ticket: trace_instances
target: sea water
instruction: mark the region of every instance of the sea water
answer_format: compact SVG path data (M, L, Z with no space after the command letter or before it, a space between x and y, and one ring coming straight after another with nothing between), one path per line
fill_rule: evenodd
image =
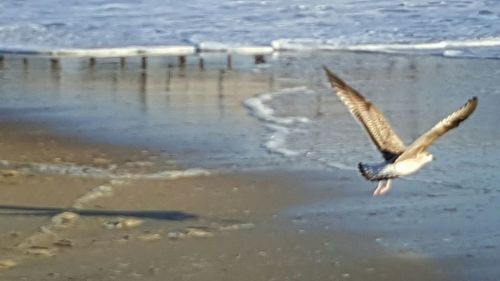
M264 126L272 125L262 143L268 150L297 163L317 164L332 170L340 169L353 176L358 174L357 163L379 163L383 160L366 133L330 87L320 66L327 66L366 97L383 113L407 146L441 120L462 106L473 96L478 96L479 104L476 111L458 127L448 132L427 149L437 158L416 174L394 181L392 191L384 198L371 198L371 193L376 183L357 180L336 179L331 184L348 195L340 200L327 200L295 210L301 216L320 227L340 225L363 232L368 227L378 234L377 242L407 258L424 257L450 257L468 260L472 268L464 269L473 278L489 278L498 271L487 264L496 259L496 251L500 242L500 233L498 229L498 209L500 198L498 163L500 156L500 132L497 125L500 121L497 106L500 102L500 91L495 82L500 74L499 60L471 59L453 59L431 56L405 56L345 53L347 52L321 54L315 52L299 56L282 56L278 63L283 69L280 76L289 79L307 79L303 88L290 88L271 94L272 98L258 95L268 108L251 108L273 117L257 117ZM275 134L286 140L278 146L265 145ZM303 122L275 122L283 119Z
M448 56L487 57L499 57L500 35L500 5L498 1L488 0L471 1L463 0L434 1L424 0L398 1L394 0L374 1L352 0L328 1L323 0L301 1L274 1L252 0L221 1L213 0L183 1L163 1L157 0L135 1L128 0L114 1L57 1L53 0L35 1L21 1L8 0L0 2L0 47L4 49L32 49L122 47L138 45L154 46L161 45L192 45L202 50L219 50L231 46L266 45L278 50L309 50L326 49L410 53L427 53Z
M115 59L103 60L94 66L83 60L68 59L52 69L46 59L33 59L25 66L20 59L6 60L0 70L1 111L3 119L39 120L57 125L63 132L101 141L129 145L147 145L157 149L175 151L189 164L202 162L210 168L253 167L272 165L285 161L323 166L328 168L350 170L354 173L359 162L375 163L383 161L363 130L333 92L326 80L322 65L328 66L372 101L385 115L401 138L407 145L474 96L479 98L478 110L461 125L438 140L429 150L438 159L411 178L423 182L442 183L458 189L468 186L467 190L496 190L499 179L496 162L500 154L500 134L495 125L500 121L496 109L500 96L496 84L500 69L498 60L448 59L430 56L403 56L341 52L313 52L300 55L295 53L273 56L265 66L243 63L252 59L242 55L240 69L229 71L218 67L226 68L223 55L207 69L199 71L196 59L190 60L186 68L168 67L176 62L175 58L151 58L146 69L140 68L140 59L130 59L124 67Z

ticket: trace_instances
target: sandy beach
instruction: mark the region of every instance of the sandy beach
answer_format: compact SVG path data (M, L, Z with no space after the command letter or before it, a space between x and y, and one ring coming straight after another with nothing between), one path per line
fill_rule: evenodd
M2 174L2 194L1 211L2 280L288 280L398 280L401 276L409 274L409 280L443 280L444 276L432 262L424 259L401 258L385 252L376 245L375 238L368 234L350 233L343 230L310 226L299 214L286 213L287 209L330 197L340 196L332 184L340 175L325 172L274 170L262 172L246 172L160 180L112 180L49 174L3 169ZM73 140L51 136L39 131L34 139L31 126L2 125L2 142L1 153L5 160L18 162L28 160L20 151L27 153L39 163L61 163L53 159L62 159L66 162L97 167L104 165L144 162L150 159L143 151L126 150L128 158L123 160L124 150L112 147L87 145Z
M188 61L187 67L169 66L161 59L151 60L147 71L140 70L138 61L129 62L124 70L117 62L104 60L91 67L84 61L66 61L58 68L47 72L48 63L39 58L24 68L17 59L6 61L0 73L7 83L0 88L5 103L0 107L0 280L470 280L472 276L494 281L498 273L495 268L498 234L493 223L498 190L476 192L469 205L460 197L447 198L444 194L451 191L465 196L467 191L446 184L400 181L401 189L379 200L370 197L370 186L353 171L329 167L318 161L306 164L271 151L268 134L277 128L261 125L243 104L247 99L266 93L304 86L321 93L329 91L317 67L324 58L285 56L265 65L253 67L251 58L234 58L234 69L229 70L220 58L206 58L206 70L198 70L196 61ZM499 63L441 59L335 53L326 57L350 75L364 77L381 61L417 62L417 70L409 68L402 72L396 67L374 75L376 79L385 76L403 90L409 71L418 77L428 75L425 70L441 67L452 69L463 64L487 72ZM285 103L289 108L311 118L337 118L344 130L351 125L332 113L333 96L321 99L322 108L309 111L293 102ZM471 234L464 226L481 216L488 227ZM304 78L297 69L317 69ZM451 246L450 239L472 238ZM374 91L383 91L387 85L382 83ZM283 117L287 112L276 110L276 116ZM432 84L438 91L442 84Z

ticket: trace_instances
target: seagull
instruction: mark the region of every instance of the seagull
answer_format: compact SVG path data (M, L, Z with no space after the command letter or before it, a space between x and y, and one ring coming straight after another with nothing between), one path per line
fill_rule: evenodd
M415 140L412 144L407 147L391 127L389 123L384 117L382 113L369 101L364 98L361 94L346 83L324 66L324 68L332 88L336 89L336 94L346 106L350 112L361 124L378 150L383 154L384 162L376 164L371 164L359 163L358 168L362 176L369 181L378 181L377 187L374 189L373 196L378 196L387 193L391 187L391 180L397 178L413 174L436 158L426 149L440 137L450 130L456 127L473 113L477 106L479 100L475 96L468 100L466 104L440 121L424 134Z

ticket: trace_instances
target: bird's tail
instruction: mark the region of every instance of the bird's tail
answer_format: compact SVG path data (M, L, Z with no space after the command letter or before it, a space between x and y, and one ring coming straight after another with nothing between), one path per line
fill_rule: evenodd
M384 167L386 165L384 164L365 164L360 162L358 165L358 168L362 176L366 179L371 181L375 181L380 180L380 173Z

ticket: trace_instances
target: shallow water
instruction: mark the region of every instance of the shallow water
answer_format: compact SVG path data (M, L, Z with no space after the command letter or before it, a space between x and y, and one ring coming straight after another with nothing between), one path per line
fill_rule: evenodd
M225 56L206 57L205 70L199 70L197 57L189 57L186 67L178 67L177 58L153 58L143 70L139 59L131 59L123 66L115 59L98 60L94 66L85 60L66 59L56 66L43 59L30 59L26 65L19 59L7 59L0 70L0 115L3 119L47 123L61 134L76 136L91 141L145 147L173 155L182 166L223 170L264 169L268 167L307 168L325 170L342 170L345 177L331 183L346 195L292 209L319 227L333 227L337 225L362 232L369 228L381 237L376 241L391 251L398 251L405 255L459 258L476 265L473 269L491 277L495 269L484 265L495 259L500 242L497 214L500 194L497 158L500 154L497 106L500 102L500 91L497 86L500 66L499 60L457 59L423 56L402 56L340 52L283 54L266 57L268 63L254 66L252 57L233 57L234 70L227 70ZM372 184L357 176L356 166L358 162L378 162L382 159L370 143L366 135L331 90L320 65L328 66L377 105L407 144L466 102L471 96L479 96L478 110L458 128L447 134L429 149L438 159L416 175L394 182L394 189L384 198L370 198ZM479 258L487 260L479 266Z
M141 68L139 59L131 59L123 66L115 59L100 60L96 66L84 60L63 59L60 65L52 66L44 59L33 59L24 65L20 59L12 59L5 62L0 70L1 114L6 118L54 123L60 132L105 142L134 145L144 145L173 152L188 158L202 157L209 166L225 168L245 162L244 167L256 167L268 160L270 164L285 161L318 164L328 167L355 170L358 162L380 162L380 157L361 128L330 89L320 66L326 65L374 102L386 116L406 144L410 143L440 120L461 106L472 96L479 96L479 109L458 128L443 137L429 149L438 159L412 178L423 183L440 183L456 188L468 186L478 190L496 190L498 177L496 160L500 154L500 132L495 128L500 119L495 106L499 102L500 94L494 82L500 73L496 60L446 59L437 57L360 54L339 52L332 53L268 56L269 64L253 66L251 57L235 57L236 70L226 70L225 56L215 55L207 61L208 69L199 70L196 57L190 58L186 67L178 68L176 58L151 58L146 69Z
M495 82L499 74L499 63L494 60L453 60L434 57L418 57L348 54L314 55L297 59L293 64L300 73L309 73L308 91L298 91L286 95L280 94L270 103L275 113L280 116L295 117L300 116L309 118L308 124L283 125L287 130L287 140L283 148L296 153L293 157L299 163L318 163L330 169L339 168L354 176L358 162L380 162L381 158L360 126L353 119L344 106L329 88L318 65L325 64L368 98L383 112L407 145L440 120L463 105L472 96L478 96L479 105L475 113L461 125L438 140L429 150L437 159L415 175L394 182L392 191L384 198L371 198L370 194L374 184L360 179L339 178L335 183L348 196L338 200L333 199L293 210L312 224L320 227L333 228L339 226L363 232L367 227L374 230L380 237L375 241L407 258L417 257L452 258L462 260L467 266L458 270L460 276L480 280L496 280L492 276L498 276L498 270L491 264L496 262L500 239L498 208L500 201L499 175L497 162L500 156L500 132L497 125L500 119L496 106L500 101L500 92Z
M211 64L211 58L206 58L207 70L197 70L197 58L188 58L188 68L177 67L177 58L150 58L146 69L142 69L140 59L131 58L123 66L115 59L100 59L94 67L85 60L63 60L58 66L53 66L45 59L30 59L26 66L18 59L7 60L0 71L0 93L2 101L0 108L2 118L14 120L39 121L43 123L56 124L55 129L62 134L78 136L92 141L116 144L143 146L183 156L178 161L193 168L201 160L206 167L230 168L256 161L276 161L258 146L260 126L252 120L241 106L241 101L256 93L267 92L274 86L268 74L254 74L249 70L239 73L225 71L225 61L217 59ZM234 58L235 62L240 62L243 66L254 58Z
M440 139L429 149L438 159L414 178L419 181L441 183L453 186L476 186L481 182L481 188L495 189L497 185L496 160L500 154L499 131L495 128L500 119L493 104L499 103L500 93L494 82L499 73L497 69L498 63L494 61L464 60L447 60L434 57L415 57L356 55L346 54L342 56L334 55L324 59L320 57L299 62L301 71L310 73L310 88L314 93L299 91L289 95L279 95L271 103L279 115L308 117L310 121L294 134L290 135L287 145L289 149L303 152L304 159L320 162L328 166L339 167L354 166L359 162L380 162L380 156L373 147L365 133L322 79L321 68L314 67L322 63L329 66L373 102L388 118L396 131L407 145L429 129L436 123L463 105L472 95L479 98L479 109L466 122Z

